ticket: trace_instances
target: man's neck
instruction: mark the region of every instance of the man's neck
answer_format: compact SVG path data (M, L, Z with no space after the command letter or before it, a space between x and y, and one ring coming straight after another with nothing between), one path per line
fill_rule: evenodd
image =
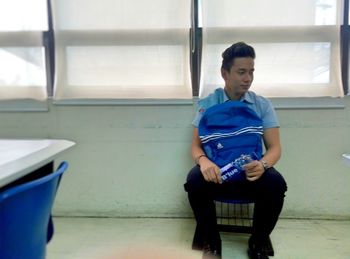
M224 89L227 96L230 100L239 100L244 96L241 94L237 94L229 92L225 87Z

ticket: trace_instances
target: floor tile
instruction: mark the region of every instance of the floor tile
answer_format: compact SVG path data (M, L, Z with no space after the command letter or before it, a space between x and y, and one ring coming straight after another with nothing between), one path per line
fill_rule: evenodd
M181 259L201 259L201 252L191 250L191 243L195 225L195 221L191 219L135 218L59 218L54 218L55 226L55 234L47 249L47 259ZM280 219L271 237L275 252L273 259L350 259L350 221L309 220ZM249 234L229 233L221 233L223 249L223 259L247 259L246 249Z

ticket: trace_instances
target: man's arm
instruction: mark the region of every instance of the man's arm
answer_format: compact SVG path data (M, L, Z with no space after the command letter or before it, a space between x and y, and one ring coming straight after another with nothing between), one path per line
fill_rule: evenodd
M281 148L280 139L279 128L269 128L264 131L263 138L266 150L265 154L264 155L263 160L267 162L267 163L270 167L276 164L280 158L281 156Z
M265 169L262 161L265 161L268 166L270 167L276 164L279 159L281 155L281 148L279 132L279 128L269 128L264 131L263 138L266 151L263 158L259 161L254 161L250 163L245 167L246 171L247 179L251 181L254 181L260 178L263 173L264 173Z
M191 148L191 152L193 160L199 165L203 176L206 181L211 182L217 183L221 183L221 174L220 170L217 165L213 163L210 159L206 157L205 153L202 147L198 132L198 128L194 127Z

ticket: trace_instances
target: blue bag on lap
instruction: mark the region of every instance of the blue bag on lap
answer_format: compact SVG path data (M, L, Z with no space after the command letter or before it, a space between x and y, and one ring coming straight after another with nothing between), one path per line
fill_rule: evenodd
M254 111L247 106L244 102L238 101L229 101L227 102L215 105L206 110L199 123L198 130L202 146L208 158L221 168L223 182L234 178L244 171L241 164L260 159L262 155L262 140L263 130L262 121ZM251 160L247 161L249 155ZM243 159L245 155L247 159Z

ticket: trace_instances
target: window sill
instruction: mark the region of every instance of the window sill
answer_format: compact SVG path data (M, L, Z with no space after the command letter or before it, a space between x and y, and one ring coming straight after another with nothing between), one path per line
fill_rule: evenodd
M346 106L343 99L348 97L341 98L325 97L313 97L307 98L301 97L299 98L269 98L277 110L282 109L286 109L284 110L291 109L344 109Z
M152 106L163 105L192 105L196 103L199 97L195 97L192 99L85 99L63 100L52 100L53 105L74 106L129 106L148 105ZM315 98L269 98L277 110L300 109L344 109L346 106L344 98L345 99L350 97L346 96L343 98L321 97ZM41 101L25 99L21 100L0 100L0 112L48 112L48 104L51 100Z
M70 99L68 100L53 100L53 104L56 105L78 106L82 106L86 105L91 106L129 106L148 105L152 106L153 105L193 105L193 99Z
M46 112L49 110L47 101L41 101L29 99L20 99L16 100L0 100L0 112Z

